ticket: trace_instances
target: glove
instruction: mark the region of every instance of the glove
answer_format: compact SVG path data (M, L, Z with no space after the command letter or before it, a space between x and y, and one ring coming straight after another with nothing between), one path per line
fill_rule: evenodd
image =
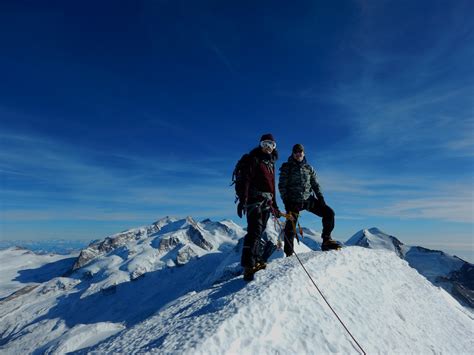
M281 215L283 215L279 209L275 209L274 214L276 218L279 218L283 216Z
M245 203L244 203L240 201L239 202L237 206L237 213L240 219L244 214L245 216L246 211L245 207Z

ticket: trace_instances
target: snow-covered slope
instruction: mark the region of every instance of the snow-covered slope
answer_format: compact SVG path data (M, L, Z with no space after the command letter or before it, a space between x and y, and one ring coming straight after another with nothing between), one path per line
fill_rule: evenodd
M67 255L45 254L37 254L31 251L21 248L15 247L11 247L0 251L0 300L1 300L24 288L28 289L40 283L61 275L68 271L72 266L77 254Z
M108 237L104 240L93 243L87 248L82 251L73 269L75 276L89 280L90 284L84 296L100 291L109 290L121 283L135 280L148 273L185 265L194 259L213 254L216 259L222 258L225 253L236 246L238 241L245 233L241 227L229 221L215 222L208 219L201 222L196 222L190 217L183 219L178 219L166 217L149 226L130 230Z
M415 268L420 273L437 286L441 286L456 297L459 301L468 306L474 309L474 266L471 264L455 256L452 256L441 251L428 249L418 246L411 246L403 244L400 240L383 232L377 228L371 228L359 231L348 240L344 245L351 246L361 246L367 248L388 250L394 252L401 258L407 261L411 267Z
M323 301L295 258L294 257L272 261L267 270L257 273L255 282L247 284L240 278L234 278L201 291L192 291L175 300L147 319L91 349L98 353L135 352L202 354L222 354L227 353L260 354L291 353L296 354L357 353L355 345ZM375 251L354 247L331 253L313 252L301 254L302 260L329 301L368 354L419 354L428 353L469 354L474 346L473 330L474 322L472 316L443 290L435 287L395 255L384 251Z
M38 275L44 275L32 287L0 300L0 353L12 354L29 353L62 354L68 352L89 353L170 353L272 353L279 352L302 353L356 353L355 348L303 272L295 257L285 258L281 250L274 251L267 269L258 273L254 282L248 284L242 281L240 262L243 229L229 220L217 222L209 220L197 222L190 217L181 219L167 217L150 225L122 232L93 243L83 250L75 261L68 259L69 273L44 272L50 264L28 268L28 278L17 279L22 285ZM322 290L368 353L467 353L472 346L473 320L471 314L442 289L434 287L404 261L391 252L351 247L338 252L319 252L319 233L305 229L303 242L294 247ZM264 238L276 241L280 227L270 220ZM23 268L21 258L31 255L18 255L17 266Z

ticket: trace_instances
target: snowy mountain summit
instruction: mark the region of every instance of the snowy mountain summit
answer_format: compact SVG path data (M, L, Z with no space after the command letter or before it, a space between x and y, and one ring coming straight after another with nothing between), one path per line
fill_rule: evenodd
M35 264L34 269L22 269L13 281L24 287L0 299L0 352L8 354L31 353L42 354L86 353L103 354L126 353L170 353L203 354L247 353L252 354L289 353L360 353L359 349L328 307L299 263L301 261L329 302L366 353L470 353L474 345L474 318L470 309L464 307L442 288L436 286L412 267L406 257L412 249L399 242L400 254L388 243L393 240L373 229L350 239L347 244L362 242L364 247L349 246L339 251L321 252L319 246L320 233L305 228L305 238L295 247L299 257L285 258L281 250L274 251L266 269L258 272L253 282L245 283L241 275L240 258L244 229L229 220L215 222L208 219L198 222L190 217L183 219L166 217L150 225L118 233L90 244L74 261L59 260L56 268ZM0 273L6 267L2 262L6 256L25 268L20 259L29 255L13 249L0 251ZM278 225L270 220L264 238L275 241L280 231ZM71 266L67 273L59 274L66 264ZM41 272L41 279L26 276ZM44 273L51 269L49 277Z
M352 246L359 246L372 249L384 249L389 250L395 252L398 256L402 257L404 253L402 249L403 244L398 239L383 232L377 228L372 228L370 229L365 229L358 232L349 239L345 244Z
M474 309L474 266L458 257L449 255L441 251L428 249L418 246L409 246L404 244L396 238L387 234L376 228L360 230L345 243L348 246L360 246L372 249L382 249L392 251L402 259L406 260L410 266L414 268L435 285L442 287L453 295L460 302Z

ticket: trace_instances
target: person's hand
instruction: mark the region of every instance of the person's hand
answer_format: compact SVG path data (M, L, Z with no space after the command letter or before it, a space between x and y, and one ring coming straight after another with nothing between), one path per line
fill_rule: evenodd
M240 218L242 218L243 215L245 215L246 211L245 207L245 203L244 203L240 201L239 202L237 208L237 213Z
M275 217L278 218L282 217L283 215L281 211L277 209L276 208L274 215L275 213Z

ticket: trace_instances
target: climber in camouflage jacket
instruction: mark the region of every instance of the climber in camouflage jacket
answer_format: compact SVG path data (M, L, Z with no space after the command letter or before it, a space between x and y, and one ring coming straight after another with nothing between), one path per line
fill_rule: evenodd
M311 195L313 191L318 199L324 201L324 199L316 175L314 168L308 164L304 156L301 162L296 161L291 155L287 162L282 165L280 169L280 174L278 187L282 200L286 203L287 201L293 204L303 204Z
M301 144L297 144L293 147L292 154L285 163L281 166L278 186L281 197L285 205L287 213L293 215L293 221L288 220L285 227L285 244L284 251L287 256L293 255L293 243L296 232L295 226L300 212L305 209L322 218L323 229L322 233L323 245L329 249L335 246L335 241L331 239L331 233L334 228L334 211L326 204L313 167L307 163L304 152L304 148Z

